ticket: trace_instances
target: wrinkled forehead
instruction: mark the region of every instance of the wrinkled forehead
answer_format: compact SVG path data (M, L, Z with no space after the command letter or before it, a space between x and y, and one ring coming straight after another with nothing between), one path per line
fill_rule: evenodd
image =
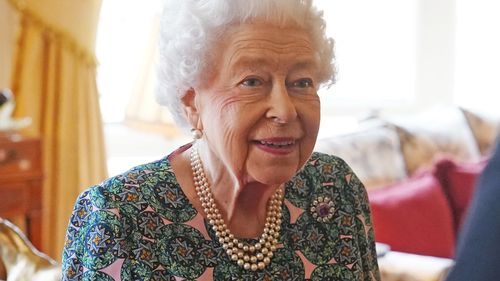
M319 62L318 56L309 36L303 29L296 27L288 27L284 28L273 26L265 26L261 24L245 24L235 27L229 31L220 49L222 53L222 60L226 66L239 66L243 65L252 66L256 66L281 62L301 66L318 67Z
M276 44L280 47L286 47L290 45L300 45L312 47L312 38L306 29L295 24L283 25L276 25L263 21L258 21L256 22L242 23L229 25L220 35L219 40L224 41L231 45L245 44L249 44L253 45L257 44L261 44L265 41ZM247 41L254 41L252 42L245 42Z

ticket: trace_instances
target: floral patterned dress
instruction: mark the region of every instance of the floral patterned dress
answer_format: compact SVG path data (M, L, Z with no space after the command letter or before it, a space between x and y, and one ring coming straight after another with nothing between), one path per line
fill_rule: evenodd
M346 164L339 158L315 152L300 172L286 184L282 226L277 250L269 265L265 269L252 272L241 268L227 256L208 223L196 210L183 192L175 177L168 156L155 162L136 167L121 175L113 177L83 192L77 199L67 232L67 238L63 253L63 280L276 280L380 280L377 262L369 207L364 187ZM257 242L247 238L246 242Z

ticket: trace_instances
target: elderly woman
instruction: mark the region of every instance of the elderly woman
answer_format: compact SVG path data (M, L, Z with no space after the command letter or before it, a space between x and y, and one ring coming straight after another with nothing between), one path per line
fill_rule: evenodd
M306 0L188 0L167 2L162 24L159 100L170 107L180 125L191 130L195 141L178 149L159 161L139 166L89 189L78 197L69 226L63 260L64 280L379 280L370 214L365 190L348 166L336 157L313 152L320 120L320 102L317 92L320 85L333 82L333 41L324 35L325 24L321 14Z

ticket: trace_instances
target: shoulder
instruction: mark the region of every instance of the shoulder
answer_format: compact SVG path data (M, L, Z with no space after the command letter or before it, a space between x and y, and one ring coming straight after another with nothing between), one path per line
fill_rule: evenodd
M122 174L112 177L101 183L88 189L80 195L77 201L76 206L82 205L80 204L92 205L93 210L106 210L118 213L122 217L128 218L132 221L139 221L146 216L162 217L173 222L183 223L193 218L197 213L183 192L177 181L169 161L167 157L157 161L137 166Z
M310 202L314 202L319 197L327 197L331 200L336 200L338 205L347 206L356 206L363 202L368 202L365 188L352 170L346 162L337 156L314 152L301 170L288 182L286 187L288 199L299 204L302 208L307 206Z
M298 175L303 176L315 176L319 179L325 181L342 178L350 181L350 177L354 174L352 170L346 162L342 159L336 156L317 152L314 152L304 166L299 172Z
M165 198L165 194L168 190L177 188L174 175L166 158L157 161L135 167L119 175L114 176L98 184L91 187L80 193L75 202L70 222L70 226L77 228L86 222L99 220L100 221L107 220L116 216L136 219L138 214L151 207L157 210L165 208L165 202L162 202L161 198ZM178 194L180 192L172 192Z
M334 155L327 154L319 152L313 152L306 165L317 165L317 161L321 164L325 163L329 163L336 166L336 167L344 169L348 169L349 167L345 161L339 157Z
M156 189L163 188L167 185L175 183L175 178L167 158L149 163L137 166L121 174L112 177L97 185L91 187L86 191L81 194L87 193L93 203L97 204L96 207L101 208L110 208L117 207L117 204L121 204L125 203L132 204L140 204L143 199L148 199Z
M153 179L164 180L173 179L174 175L169 161L167 157L162 158L162 159L149 163L136 166L121 174L112 177L108 179L99 185L109 188L110 190L121 189L144 184L149 185Z
M111 177L100 183L90 187L79 194L76 200L73 211L73 217L83 219L85 215L98 210L109 210L118 209L125 204L139 205L144 198L144 193L148 193L148 190L153 189L157 186L159 181L164 181L172 177L167 160L165 158L154 162L137 166L119 175Z
M287 184L287 189L301 197L305 198L318 196L318 194L329 194L332 196L344 196L346 192L348 193L352 193L352 189L351 185L357 185L361 184L347 163L339 157L322 153L314 152L303 167Z

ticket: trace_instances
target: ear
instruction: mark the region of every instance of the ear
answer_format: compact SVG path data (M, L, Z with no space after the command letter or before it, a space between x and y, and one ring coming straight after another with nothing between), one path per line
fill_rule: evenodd
M192 127L193 128L199 129L203 129L202 127L200 115L200 109L196 101L197 97L197 93L193 88L189 88L181 99L181 103L188 122Z

